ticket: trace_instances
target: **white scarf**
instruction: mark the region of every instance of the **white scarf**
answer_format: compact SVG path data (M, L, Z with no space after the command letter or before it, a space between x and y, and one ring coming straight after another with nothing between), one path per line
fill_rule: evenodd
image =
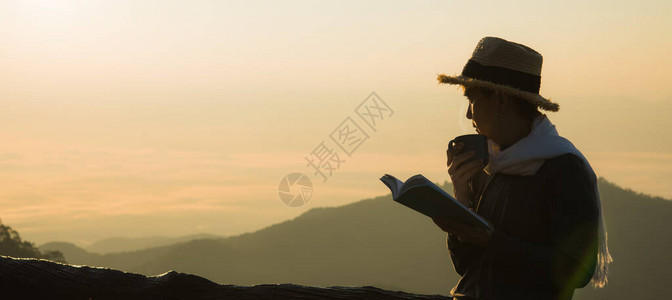
M597 260L594 274L591 281L595 287L603 287L607 282L608 266L613 260L609 253L607 243L607 234L603 218L596 175L589 163L579 150L568 140L558 135L557 131L546 115L542 114L534 119L530 134L503 151L500 151L500 146L488 138L489 156L489 163L484 170L489 174L500 173L516 175L534 175L546 160L568 153L575 154L583 160L595 190L599 214L599 223L598 238L599 244Z

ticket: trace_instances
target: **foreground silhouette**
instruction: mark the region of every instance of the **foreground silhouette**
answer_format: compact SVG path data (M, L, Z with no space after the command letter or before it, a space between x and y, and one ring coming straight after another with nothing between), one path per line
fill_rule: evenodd
M370 286L358 287L334 287L322 288L288 284L266 284L251 286L221 285L198 276L172 271L156 276L147 276L110 269L68 265L40 259L24 259L0 256L0 287L4 296L20 296L25 299L41 298L48 299L212 299L378 299L450 299L447 297L436 295L431 296L384 290Z

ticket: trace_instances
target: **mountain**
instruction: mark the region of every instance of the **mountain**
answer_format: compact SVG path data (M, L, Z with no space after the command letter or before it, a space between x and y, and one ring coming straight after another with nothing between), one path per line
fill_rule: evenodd
M69 262L108 267L150 275L172 270L199 275L223 284L250 285L265 283L290 283L323 287L338 285L352 286L371 285L385 289L426 294L447 294L459 278L453 269L445 243L446 235L429 219L396 203L388 195L364 200L340 207L314 208L294 219L270 226L259 231L226 238L196 240L138 251L100 255L88 257L80 256L82 262L68 256L68 251L61 250ZM600 178L599 185L608 234L610 250L615 261L610 266L609 284L604 289L595 289L590 286L576 291L574 299L619 299L636 298L657 299L668 298L670 294L665 285L665 280L672 277L665 255L672 250L672 238L667 231L672 219L672 201L642 194L619 187ZM450 185L443 185L444 190L452 191Z
M133 251L162 246L198 239L210 239L221 238L221 236L210 234L195 234L181 237L167 237L157 236L151 237L129 238L118 237L101 240L93 243L83 248L90 252L105 254L109 253Z
M88 261L99 254L117 253L124 252L129 252L158 247L199 239L212 239L221 238L221 236L210 234L196 234L179 237L153 237L125 238L119 237L104 239L93 243L85 247L81 247L71 243L65 242L51 242L43 244L38 248L44 251L59 251L63 252L65 256L74 259L74 261Z
M91 253L71 243L63 242L51 242L39 246L39 250L44 252L49 251L58 251L62 253L68 263L75 264L86 264L89 262L95 261L95 258L101 255L95 253Z

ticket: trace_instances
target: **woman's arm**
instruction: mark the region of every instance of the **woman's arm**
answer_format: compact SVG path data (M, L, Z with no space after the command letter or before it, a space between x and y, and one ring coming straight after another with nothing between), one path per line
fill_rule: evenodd
M468 243L460 240L457 235L448 232L447 237L447 243L450 254L455 270L459 275L463 276L466 270L467 266L473 262L477 252L482 252L483 248L471 243ZM478 197L480 190L479 188L485 174L483 169L472 176L469 181L470 193L471 191L469 202L473 204Z
M594 188L580 158L573 156L566 162L558 165L548 179L548 184L545 190L547 195L551 231L546 243L541 244L524 241L508 235L496 229L488 245L488 252L493 254L498 259L514 260L518 264L530 270L534 270L542 281L551 283L554 287L561 288L572 286L576 288L585 286L590 280L593 274L596 262L598 242L597 237L599 214Z
M451 259L453 263L456 272L461 276L463 276L465 272L467 267L473 262L476 252L481 252L482 248L478 247L478 246L460 241L456 235L449 233L447 235L447 243Z

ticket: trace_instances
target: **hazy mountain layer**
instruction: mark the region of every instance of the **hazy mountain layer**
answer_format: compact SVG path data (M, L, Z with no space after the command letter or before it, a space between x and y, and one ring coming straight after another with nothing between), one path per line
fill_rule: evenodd
M253 233L218 239L203 239L133 252L101 255L91 254L70 245L50 244L48 248L62 251L69 262L109 267L151 275L173 270L196 274L224 284L250 285L265 283L291 283L316 286L346 285L351 286L371 285L387 289L426 294L447 294L459 278L452 267L445 242L446 234L436 227L431 220L396 203L388 195L333 208L315 208L292 220L273 225ZM671 294L665 286L665 280L672 277L665 255L672 250L672 237L667 233L672 217L672 201L640 194L617 187L601 178L599 184L608 232L610 250L615 261L610 267L611 274L607 288L596 290L589 286L576 292L574 299L623 299L634 298L661 299ZM444 189L451 191L451 187L447 184Z
M181 237L169 237L155 236L151 237L129 238L118 237L101 240L84 247L87 251L97 253L105 254L109 253L133 251L179 243L196 239L203 239L208 238L212 239L222 237L210 234L196 234Z

